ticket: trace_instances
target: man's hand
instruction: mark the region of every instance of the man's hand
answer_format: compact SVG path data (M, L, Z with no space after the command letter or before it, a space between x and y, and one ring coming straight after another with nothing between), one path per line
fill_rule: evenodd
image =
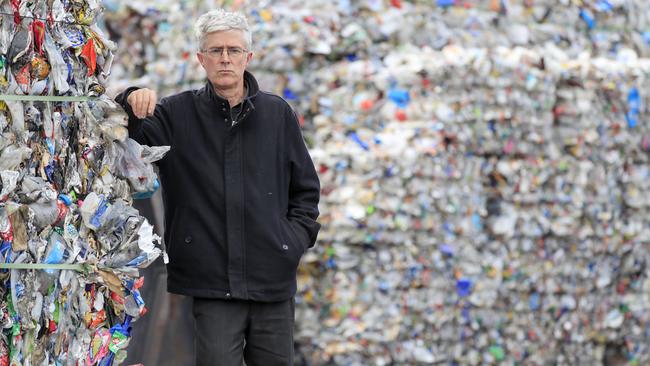
M127 99L127 103L130 105L133 112L135 116L141 119L152 116L157 102L157 95L155 91L147 88L143 88L134 91L130 93Z

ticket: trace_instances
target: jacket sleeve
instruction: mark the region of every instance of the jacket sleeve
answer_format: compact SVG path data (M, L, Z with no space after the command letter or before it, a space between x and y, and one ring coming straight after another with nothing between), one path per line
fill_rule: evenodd
M321 225L316 221L319 215L318 205L320 197L320 183L312 160L306 146L295 113L288 105L285 115L287 119L287 149L290 167L290 179L288 201L288 220L297 233L301 234L305 248L314 247Z
M129 87L121 93L116 96L115 101L122 106L128 116L128 127L129 137L141 144L151 146L172 146L173 126L168 111L166 100L165 98L161 99L156 105L153 116L142 119L136 117L127 101L127 99L131 92L140 89L137 87Z

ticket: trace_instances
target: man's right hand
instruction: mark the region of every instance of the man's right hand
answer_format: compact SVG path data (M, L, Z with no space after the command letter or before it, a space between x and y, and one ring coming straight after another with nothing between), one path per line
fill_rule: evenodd
M155 91L147 88L143 88L134 91L129 94L127 101L136 117L142 119L153 115L154 111L157 101L157 95Z

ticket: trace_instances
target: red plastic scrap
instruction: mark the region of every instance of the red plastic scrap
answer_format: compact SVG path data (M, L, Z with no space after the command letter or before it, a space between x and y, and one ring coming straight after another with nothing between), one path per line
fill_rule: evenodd
M88 72L87 76L90 76L94 74L96 69L96 53L93 38L90 38L87 43L83 46L81 54L81 58L83 59L85 63L88 68Z
M11 4L14 14L14 20L15 24L20 24L21 22L21 18L19 10L21 1L19 0L11 0Z
M48 333L51 334L57 331L57 327L56 323L52 320L50 320L48 328Z
M32 24L32 28L34 37L34 42L35 50L41 55L43 55L43 45L45 38L45 23L39 20L34 20Z
M136 290L142 287L144 283L144 277L141 277L134 281L133 290Z

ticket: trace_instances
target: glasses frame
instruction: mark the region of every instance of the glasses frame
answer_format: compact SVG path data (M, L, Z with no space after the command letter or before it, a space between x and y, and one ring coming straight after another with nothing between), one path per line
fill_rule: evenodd
M217 59L224 59L224 52L228 57L230 59L235 60L239 60L243 59L243 57L249 53L249 50L239 47L215 47L207 49L201 49L200 52L207 56ZM241 51L241 54L237 55L230 54L233 51L237 52Z

